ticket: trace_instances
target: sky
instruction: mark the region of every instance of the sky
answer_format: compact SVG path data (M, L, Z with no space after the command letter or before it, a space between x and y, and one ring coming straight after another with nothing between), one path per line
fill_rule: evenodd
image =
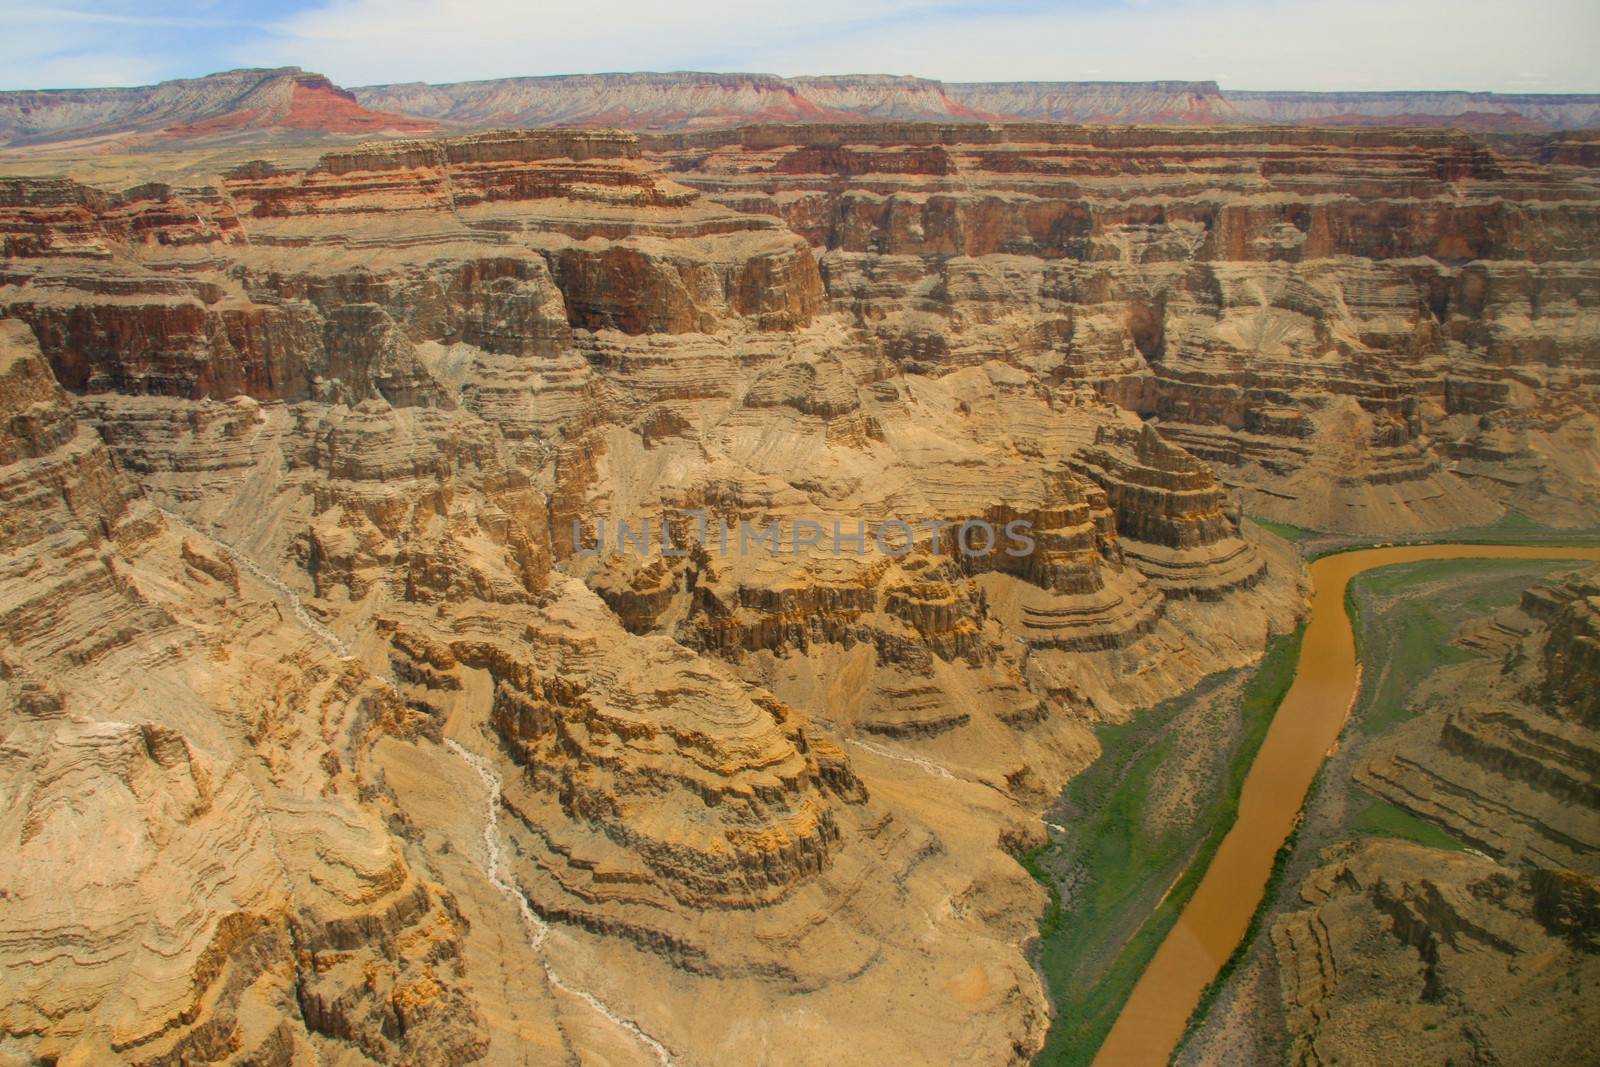
M1452 89L1522 92L1600 92L1600 0L1016 0L990 4L936 0L807 0L782 4L727 0L675 4L661 0L270 0L84 0L36 3L0 0L0 89L143 84L239 67L298 65L349 86L405 81L454 81L527 75L643 70L752 71L785 75L864 73L914 74L951 81L1030 80L1215 80L1224 88L1325 90Z

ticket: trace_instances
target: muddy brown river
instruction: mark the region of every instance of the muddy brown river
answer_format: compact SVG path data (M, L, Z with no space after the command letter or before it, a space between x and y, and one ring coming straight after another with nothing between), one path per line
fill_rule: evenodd
M1295 676L1244 783L1236 822L1223 840L1199 886L1139 980L1095 1060L1096 1067L1140 1067L1167 1063L1202 993L1240 941L1264 891L1276 853L1289 834L1313 778L1338 737L1354 700L1359 680L1352 625L1344 609L1346 587L1353 577L1374 567L1436 559L1483 558L1600 560L1600 547L1572 547L1442 544L1376 548L1329 555L1309 566L1314 588L1310 615Z

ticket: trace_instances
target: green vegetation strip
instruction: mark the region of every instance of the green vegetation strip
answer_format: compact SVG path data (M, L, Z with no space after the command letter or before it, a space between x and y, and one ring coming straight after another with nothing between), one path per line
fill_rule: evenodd
M1247 516L1254 524L1290 542L1297 542L1323 536L1321 532L1287 523L1274 521L1252 516Z
M1235 820L1242 785L1278 707L1293 680L1304 629L1275 640L1239 697L1237 742L1208 789L1198 786L1192 823L1153 830L1143 810L1157 776L1178 772L1189 753L1179 746L1172 724L1195 697L1170 701L1123 724L1098 730L1104 755L1068 785L1066 808L1083 813L1063 843L1047 845L1022 857L1023 865L1051 891L1051 904L1040 924L1039 961L1058 1011L1036 1064L1058 1067L1090 1063L1140 976L1199 884L1217 848ZM1067 899L1057 894L1054 875L1073 875ZM1219 676L1201 690L1212 692L1225 676Z
M1349 824L1351 830L1360 835L1396 838L1429 847L1453 851L1466 851L1465 845L1443 829L1385 801L1374 799L1356 814Z
M1425 561L1379 568L1356 577L1347 589L1346 604L1356 636L1358 657L1364 664L1361 695L1353 718L1367 737L1379 735L1415 715L1409 705L1418 686L1438 668L1475 659L1477 655L1450 642L1461 619L1485 615L1515 600L1535 577L1573 567L1572 562L1507 559L1465 559ZM1367 646L1381 650L1377 657L1365 656ZM1440 587L1429 594L1428 586Z
M1345 588L1345 609L1351 620L1358 661L1365 664L1361 692L1352 716L1341 732L1341 744L1353 728L1371 736L1382 733L1414 714L1407 708L1417 685L1438 667L1470 659L1477 655L1450 644L1455 627L1445 621L1482 615L1515 600L1515 592L1537 575L1572 565L1554 561L1467 558L1392 565L1359 574ZM1293 830L1280 847L1262 895L1240 942L1202 993L1173 1057L1200 1028L1226 984L1246 959L1277 900L1300 837L1302 823L1325 783L1326 763L1313 780ZM1397 838L1440 849L1462 851L1467 847L1446 831L1386 801L1372 798L1344 826L1355 835ZM1430 597L1415 596L1420 586L1476 579L1464 592L1449 587ZM1362 650L1369 645L1381 650L1371 663Z

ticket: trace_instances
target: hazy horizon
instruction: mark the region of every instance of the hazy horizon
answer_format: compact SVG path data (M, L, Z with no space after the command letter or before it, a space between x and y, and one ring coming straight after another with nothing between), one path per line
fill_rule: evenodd
M1576 96L1600 95L1600 90L1442 89L1425 85L1386 89L1304 89L1292 87L1245 88L1219 83L1215 79L1166 77L1143 79L1089 78L1056 78L948 79L915 72L872 71L868 70L821 74L810 72L783 74L759 70L711 70L687 69L561 71L531 74L509 74L441 81L411 78L382 82L346 82L330 78L339 88L358 89L407 84L445 85L524 79L654 76L769 77L782 80L880 78L919 80L949 85L1014 84L1116 85L1186 84L1216 86L1221 93L1413 94L1417 93ZM237 66L143 82L100 85L18 86L0 87L0 92L68 92L101 89L136 88L173 81L191 81L241 71L300 70L303 74L328 76L325 71L289 63L275 66Z
M422 0L164 0L101 0L69 6L35 6L0 0L0 13L15 29L0 46L5 89L89 88L139 85L245 67L298 66L348 86L605 73L768 73L786 77L889 73L953 82L1035 81L1214 82L1229 91L1600 93L1600 73L1588 53L1600 34L1600 6L1580 0L1422 0L1404 5L1378 0L1312 0L1284 5L1261 0L1076 0L985 5L924 0L818 0L801 8L763 8L719 0L682 10L635 0L616 0L574 19L569 5L490 0L451 9Z

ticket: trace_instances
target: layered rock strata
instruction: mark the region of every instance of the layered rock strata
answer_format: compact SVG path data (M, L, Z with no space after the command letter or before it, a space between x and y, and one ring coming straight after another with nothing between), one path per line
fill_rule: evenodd
M1357 779L1381 795L1448 828L1457 837L1506 861L1600 874L1600 793L1594 785L1595 768L1600 766L1600 742L1593 713L1593 695L1600 672L1596 633L1600 570L1591 569L1564 582L1528 590L1519 609L1506 611L1467 637L1492 659L1445 669L1418 693L1419 716L1376 745ZM1461 705L1460 692L1476 694L1470 706Z
M1520 94L1449 92L1249 92L1223 89L1211 81L952 83L923 78L874 75L781 78L763 74L675 72L526 77L443 84L408 83L357 88L353 93L365 106L471 125L512 121L528 125L602 125L644 130L695 129L763 122L860 122L872 119L922 122L1039 121L1075 123L1201 124L1436 126L1490 130L1573 129L1600 126L1600 99L1591 94Z
M10 555L0 696L17 773L0 815L27 862L8 875L5 1051L66 1062L371 1061L825 1063L841 1030L867 1060L1016 1064L1039 1046L1047 1001L1021 949L1043 895L1004 852L1096 748L1091 728L1253 658L1298 610L1297 563L1238 510L1328 529L1433 530L1526 510L1549 522L1592 523L1596 508L1595 184L1580 157L1510 157L1454 133L1230 129L1226 131L903 125L656 135L552 129L355 145L305 167L247 161L200 187L149 184L108 192L65 178L0 183L5 404L0 543ZM1552 621L1489 691L1496 706L1459 717L1427 774L1495 773L1526 819L1463 803L1453 828L1494 852L1583 869L1587 592L1528 604ZM125 837L127 870L96 877L53 834ZM1485 929L1548 913L1532 881L1508 885ZM1571 714L1522 713L1528 701L1573 701ZM80 919L114 900L132 924ZM1028 551L1005 553L1011 523L1028 531Z
M200 902L196 916L291 916L285 941L250 941L251 966L214 979L213 958L167 952L160 981L227 992L127 1007L80 996L71 1022L48 997L58 969L22 938L8 971L43 1008L5 1023L7 1045L39 1057L133 1024L209 1035L174 1055L192 1062L318 1054L327 1062L831 1062L831 1037L848 1030L864 1058L1018 1064L1040 1044L1047 1000L1022 950L1043 894L1003 850L1026 838L1044 800L1096 752L1091 725L1182 690L1213 669L1250 662L1299 609L1298 567L1279 546L1245 543L1205 462L1141 432L1137 418L1093 390L1010 357L910 366L834 302L814 248L781 219L728 206L677 180L626 134L538 131L356 146L299 169L261 160L231 167L206 188L149 185L108 193L63 178L5 184L0 322L32 360L5 459L44 501L84 501L81 543L62 540L57 518L3 531L17 552L10 627L30 640L5 666L17 708L50 705L21 679L59 675L60 699L111 721L143 703L120 684L91 695L112 654L138 661L168 705L155 720L262 798L221 807L271 884ZM19 873L17 929L45 927L45 899L81 893L70 866L47 886ZM60 440L91 488L58 494L22 451ZM111 551L132 554L136 588L207 642L134 606L94 607L128 579ZM157 1062L116 1033L84 1062ZM54 567L83 585L43 598L19 592ZM230 853L187 837L167 863ZM105 548L132 521L144 548ZM1027 551L1004 553L1011 523L1028 532ZM967 551L985 525L1001 543ZM158 902L155 879L125 891Z
M1421 1064L1474 1059L1491 1062L1534 1062L1569 1058L1572 1035L1600 1024L1600 1015L1581 990L1600 976L1600 954L1596 954L1596 881L1590 876L1535 868L1508 869L1480 856L1441 852L1397 840L1350 845L1311 875L1299 889L1305 907L1275 922L1269 935L1279 961L1285 1021L1292 1040L1286 1056L1291 1063L1374 1062Z
M381 134L398 135L426 132L438 126L429 119L366 109L348 92L321 75L293 68L243 69L137 87L0 92L0 143L36 151L152 147L173 144L285 141Z
M1487 523L1511 508L1571 526L1595 523L1597 450L1594 284L1597 190L1589 169L1499 155L1463 134L1443 131L1209 130L888 124L816 127L776 126L646 137L646 145L682 182L735 209L782 219L817 250L830 306L853 320L865 343L900 367L932 373L997 358L1059 382L1078 382L1158 425L1162 435L1212 465L1254 514L1325 530L1402 532Z
M782 78L760 73L646 72L491 79L451 84L402 83L345 90L321 75L289 67L234 70L142 87L0 91L0 145L12 155L205 146L312 143L365 135L408 136L443 129L462 135L492 127L618 127L640 131L717 129L764 122L849 123L884 121L975 124L1022 121L1101 124L1450 127L1527 138L1540 132L1600 129L1600 97L1593 94L1521 94L1470 92L1241 92L1208 81L947 83L920 77L869 75Z
M0 1029L6 1054L31 1062L88 1063L304 1062L339 1049L364 1062L470 1062L488 1045L482 1018L468 994L460 915L452 892L414 867L385 819L395 814L367 757L377 736L414 739L428 728L357 662L338 656L289 618L274 588L236 565L228 548L166 519L119 470L93 428L78 421L25 325L0 320L0 558L0 719L6 757L0 764L0 832L9 859L0 880Z

